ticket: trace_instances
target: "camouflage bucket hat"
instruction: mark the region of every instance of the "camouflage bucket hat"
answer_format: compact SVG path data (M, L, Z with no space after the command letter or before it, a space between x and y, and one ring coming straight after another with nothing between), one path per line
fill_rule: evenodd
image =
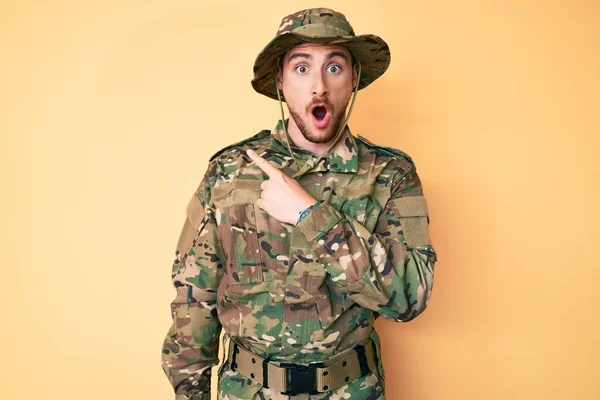
M383 74L387 69L390 63L391 57L387 43L378 36L370 34L357 36L344 15L338 12L325 8L315 8L300 11L283 18L275 38L270 41L257 57L253 68L254 76L251 82L257 92L278 100L275 80L278 70L280 57L287 51L297 45L307 43L338 45L346 47L361 64L362 72L358 86L358 90L365 88Z

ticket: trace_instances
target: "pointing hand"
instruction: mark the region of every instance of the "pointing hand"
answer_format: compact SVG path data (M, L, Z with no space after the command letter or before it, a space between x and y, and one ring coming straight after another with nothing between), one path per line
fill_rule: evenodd
M316 199L301 186L298 182L275 167L262 157L252 150L247 150L247 154L259 168L270 177L261 183L261 198L257 201L257 205L277 220L295 225L300 212L317 202Z

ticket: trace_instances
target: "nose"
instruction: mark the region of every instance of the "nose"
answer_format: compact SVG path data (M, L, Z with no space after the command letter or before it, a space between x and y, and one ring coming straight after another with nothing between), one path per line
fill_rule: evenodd
M318 72L314 74L312 89L312 95L318 97L323 97L327 96L328 92L327 89L327 85L322 73Z

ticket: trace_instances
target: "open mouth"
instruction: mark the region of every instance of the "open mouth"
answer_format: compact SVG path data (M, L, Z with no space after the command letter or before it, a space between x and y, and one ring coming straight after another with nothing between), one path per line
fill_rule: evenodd
M315 125L319 128L324 128L328 125L330 118L331 113L327 107L323 105L317 105L312 108L311 113L313 117L313 121Z
M328 112L326 108L322 106L318 106L313 108L312 113L314 116L318 121L322 121L324 119Z

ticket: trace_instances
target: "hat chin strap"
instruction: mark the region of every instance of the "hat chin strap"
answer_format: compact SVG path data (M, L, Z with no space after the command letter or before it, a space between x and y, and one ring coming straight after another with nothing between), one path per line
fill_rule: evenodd
M358 66L358 75L352 98L351 104L343 125L334 138L328 147L318 158L314 164L308 162L298 171L291 178L296 178L304 174L317 165L324 156L328 154L337 143L341 137L347 125L349 119L352 112L358 89L361 73L361 66L360 61L357 60ZM277 78L278 74L275 74L275 85L279 102L282 119L282 123L285 135L287 147L295 163L297 163L297 160L291 148L290 143L291 139L287 131L285 120L284 110L280 93L278 86Z

